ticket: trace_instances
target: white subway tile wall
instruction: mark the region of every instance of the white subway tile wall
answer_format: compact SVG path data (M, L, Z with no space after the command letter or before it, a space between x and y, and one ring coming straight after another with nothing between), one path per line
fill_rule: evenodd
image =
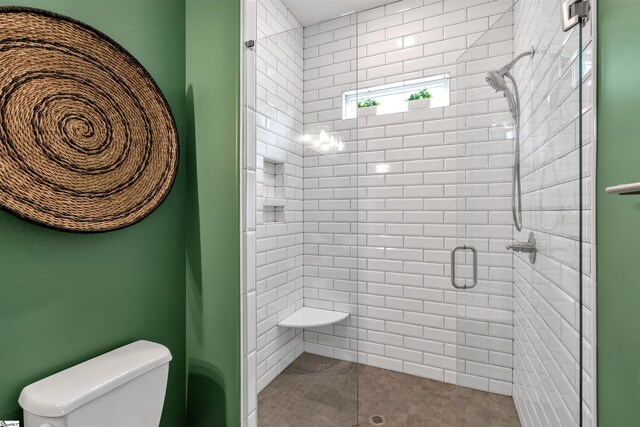
M256 295L254 322L257 322L257 346L255 374L253 381L257 381L256 393L260 391L303 352L303 330L278 327L276 323L303 306L303 86L303 38L302 27L280 0L259 0L257 10L258 39L256 45L256 136ZM277 208L265 206L266 197L284 199L286 206Z
M505 130L492 128L496 123L509 122L506 103L485 84L484 72L500 67L512 59L512 16L502 17L513 3L502 1L403 1L305 28L304 74L305 126L304 177L304 305L349 312L353 316L341 324L304 332L305 351L363 363L449 382L499 393L512 394L512 256L503 250L512 233L508 195L512 147ZM453 75L452 87L468 97L457 105L341 121L342 92L444 73ZM464 212L469 234L467 244L474 244L484 251L477 290L458 297L450 282L450 252L456 244L456 226L459 222L456 187L460 169L483 187L484 194L473 199L472 212ZM465 54L468 76L456 83L457 58L493 25L492 37L483 45ZM462 136L478 141L475 155L459 159L458 115L468 122ZM459 320L458 303L467 304L466 298L474 303ZM328 135L343 143L343 149L326 142ZM466 333L456 334L460 325L468 325Z
M591 65L592 61L591 20L584 30L584 95L582 112L584 119L582 148L584 160L582 164L583 188L583 290L584 350L583 377L584 391L582 405L579 396L579 351L581 342L579 331L579 272L580 218L579 179L580 173L579 146L579 40L578 27L571 33L563 33L560 27L561 0L527 0L515 4L515 51L520 52L534 46L538 52L532 62L524 62L515 69L515 77L522 83L523 93L522 156L524 229L514 237L524 241L530 231L535 231L539 253L536 263L531 266L525 256L516 255L514 259L514 398L523 426L558 425L567 426L578 425L581 409L583 414L583 426L593 426L593 385L594 369L592 304L594 296L591 277L591 202L593 142Z
M302 29L301 25L297 19L284 4L281 0L257 0L257 9L255 26L257 27L257 40L261 40L287 31Z

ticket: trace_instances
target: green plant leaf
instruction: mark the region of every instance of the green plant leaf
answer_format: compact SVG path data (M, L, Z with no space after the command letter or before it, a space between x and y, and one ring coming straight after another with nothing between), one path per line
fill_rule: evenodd
M428 99L432 98L432 94L425 88L416 93L412 93L407 100L407 101L411 101L423 99Z
M369 107L378 106L380 105L380 102L369 98L357 102L357 108L365 108Z

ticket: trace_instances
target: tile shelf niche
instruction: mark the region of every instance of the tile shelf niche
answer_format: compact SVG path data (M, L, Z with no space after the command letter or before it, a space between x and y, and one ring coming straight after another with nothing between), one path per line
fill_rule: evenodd
M286 203L284 196L284 163L269 159L264 157L263 170L263 218L265 223L281 223L285 222L285 218L284 211Z
M266 207L285 207L285 199L279 198L272 198L268 197L264 199L264 204L262 204Z

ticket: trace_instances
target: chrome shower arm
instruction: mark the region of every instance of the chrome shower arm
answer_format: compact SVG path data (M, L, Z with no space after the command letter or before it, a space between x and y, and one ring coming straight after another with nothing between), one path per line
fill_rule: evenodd
M519 55L514 59L499 70L500 75L505 75L514 67L516 63L522 59L522 58L529 57L533 58L535 55L535 47L530 47L532 48L528 51L524 52Z

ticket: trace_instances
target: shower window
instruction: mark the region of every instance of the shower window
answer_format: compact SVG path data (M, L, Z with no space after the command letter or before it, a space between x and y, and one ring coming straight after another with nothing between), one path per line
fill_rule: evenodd
M343 119L357 118L357 106L358 102L368 99L372 99L380 102L377 111L377 115L405 112L407 111L407 100L411 95L426 88L432 95L430 108L435 108L449 106L450 100L450 78L449 74L442 74L424 78L416 79L367 88L360 88L357 90L347 91L343 93Z

